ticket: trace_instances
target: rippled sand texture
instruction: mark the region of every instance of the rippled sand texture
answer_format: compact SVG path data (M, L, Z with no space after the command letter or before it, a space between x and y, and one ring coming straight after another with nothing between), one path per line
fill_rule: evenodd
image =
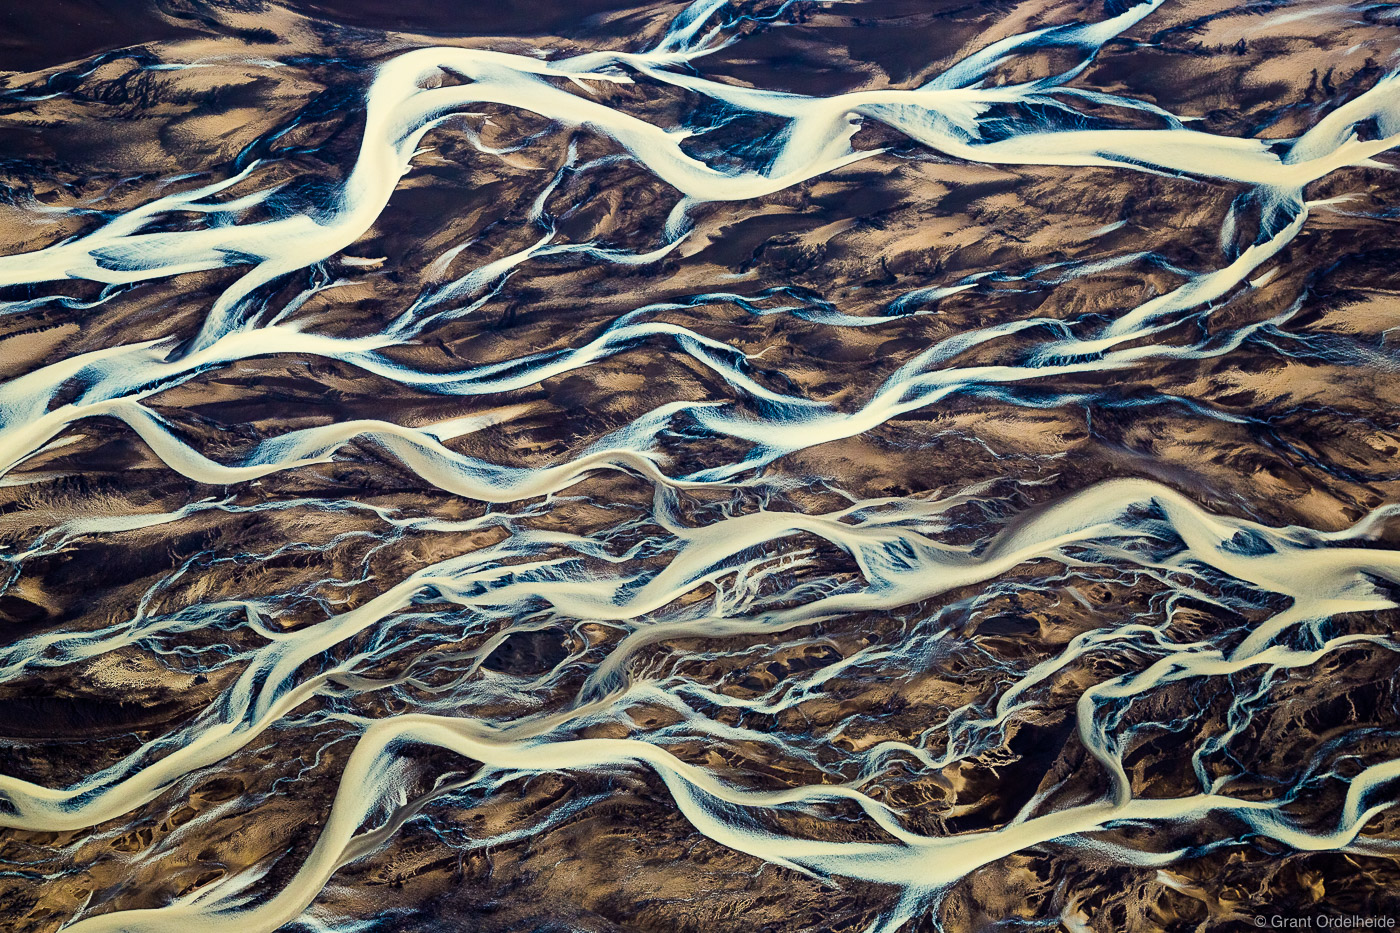
M1258 919L1400 915L1400 642L1400 405L1395 148L1400 142L1400 15L1387 3L815 3L577 4L68 0L0 14L0 583L0 926L19 931L621 931L1236 930Z

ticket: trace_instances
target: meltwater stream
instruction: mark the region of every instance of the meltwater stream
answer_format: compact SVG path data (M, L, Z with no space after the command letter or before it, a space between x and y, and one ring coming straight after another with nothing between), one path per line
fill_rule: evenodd
M0 93L0 911L16 930L85 931L1218 929L1400 913L1399 710L1400 508L1394 150L1400 143L1400 36L1386 4L1019 3L973 8L885 0L534 8L173 0L130 22L150 34L92 54L35 33Z

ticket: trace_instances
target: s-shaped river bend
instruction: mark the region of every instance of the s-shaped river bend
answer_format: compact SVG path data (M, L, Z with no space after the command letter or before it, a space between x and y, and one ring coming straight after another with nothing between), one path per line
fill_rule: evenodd
M29 18L0 61L0 911L11 929L81 933L426 930L1206 930L1400 916L1400 639L1400 450L1395 150L1400 146L1400 34L1386 4L943 4L778 2L551 7L171 0L103 29Z

